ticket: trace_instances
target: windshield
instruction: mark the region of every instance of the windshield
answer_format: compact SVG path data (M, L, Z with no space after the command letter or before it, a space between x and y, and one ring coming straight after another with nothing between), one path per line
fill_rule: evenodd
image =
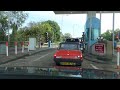
M114 11L57 11L0 11L0 77L4 74L11 75L9 74L19 75L17 74L24 75L28 74L32 75L36 75L40 76L41 75L46 76L44 75L57 76L65 76L65 78L69 77L88 78L92 79L99 78L103 78L107 79L108 77L113 79L114 78L119 77L120 67L120 55L119 57L120 49L120 24L119 26L120 18L120 12Z
M59 49L68 50L79 50L78 45L76 44L61 44Z
M70 39L66 39L66 42L79 42L79 39L76 39L72 38Z

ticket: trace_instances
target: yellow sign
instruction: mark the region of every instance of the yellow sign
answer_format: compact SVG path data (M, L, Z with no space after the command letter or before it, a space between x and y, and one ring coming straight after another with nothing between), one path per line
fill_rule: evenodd
M64 65L76 65L76 63L68 62L62 62L59 64Z

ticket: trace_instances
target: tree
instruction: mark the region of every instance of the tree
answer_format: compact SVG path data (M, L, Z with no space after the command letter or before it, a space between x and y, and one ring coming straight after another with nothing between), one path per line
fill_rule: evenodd
M64 41L66 40L62 32L60 32L61 34L60 33L61 37L61 41L65 42Z
M7 16L6 16L4 11L0 11L0 41L5 41L6 39L6 34L8 27L7 20Z
M8 19L9 23L8 23L12 29L12 33L11 37L12 35L11 39L12 41L16 41L17 39L17 32L18 28L22 26L22 25L25 21L28 15L29 14L22 12L24 11L8 11L6 12Z
M101 35L104 39L111 41L112 41L113 34L112 30L108 30ZM120 33L120 31L119 27L118 29L114 30L114 39L117 40L117 39L116 36L117 38L119 31ZM120 37L120 36L119 35L119 37Z
M65 33L63 36L63 41L64 41L68 38L72 38L72 35L69 33Z
M112 34L111 30L108 30L101 35L104 39L111 41L112 41L112 36L111 38Z
M56 22L48 20L49 21L37 22L30 22L27 27L22 28L18 30L17 34L19 37L18 39L20 39L20 37L23 38L26 40L28 40L29 37L34 37L38 40L36 41L40 41L40 38L42 42L45 42L45 36L47 31L49 39L49 40L53 41L54 38L54 42L56 39L56 41L60 40L60 36L61 32L60 34L60 28L58 24ZM22 35L19 35L20 34Z
M57 22L49 20L44 22L44 23L48 23L52 28L53 35L52 38L53 41L60 41L60 33L61 35L60 31L60 27Z
M21 26L22 26L22 25L25 21L28 15L29 14L22 12L24 11L0 11L0 22L2 26L0 30L0 32L4 33L4 37L5 36L8 34L8 30L11 29L12 29L12 33L11 37L14 42L16 40L15 36L16 38L18 28Z

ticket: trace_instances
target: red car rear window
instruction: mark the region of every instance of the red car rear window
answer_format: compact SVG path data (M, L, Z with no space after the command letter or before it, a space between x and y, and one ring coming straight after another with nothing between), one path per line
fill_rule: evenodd
M59 49L72 50L78 50L79 49L77 44L71 44L63 43L65 44L60 44L60 48Z

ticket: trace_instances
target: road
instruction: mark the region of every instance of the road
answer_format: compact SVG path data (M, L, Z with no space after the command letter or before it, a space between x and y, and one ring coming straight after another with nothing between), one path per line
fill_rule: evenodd
M11 67L16 66L32 66L47 67L51 67L55 66L55 64L53 60L53 54L55 53L56 49L52 49L52 50L43 51L36 54L35 55L27 56L21 59L19 59L15 61L10 62L5 64L0 65L0 67L4 67L7 66ZM113 71L115 70L110 68L113 67L112 65L104 64L97 63L89 61L84 59L82 64L82 68L94 69L107 70L113 70Z

